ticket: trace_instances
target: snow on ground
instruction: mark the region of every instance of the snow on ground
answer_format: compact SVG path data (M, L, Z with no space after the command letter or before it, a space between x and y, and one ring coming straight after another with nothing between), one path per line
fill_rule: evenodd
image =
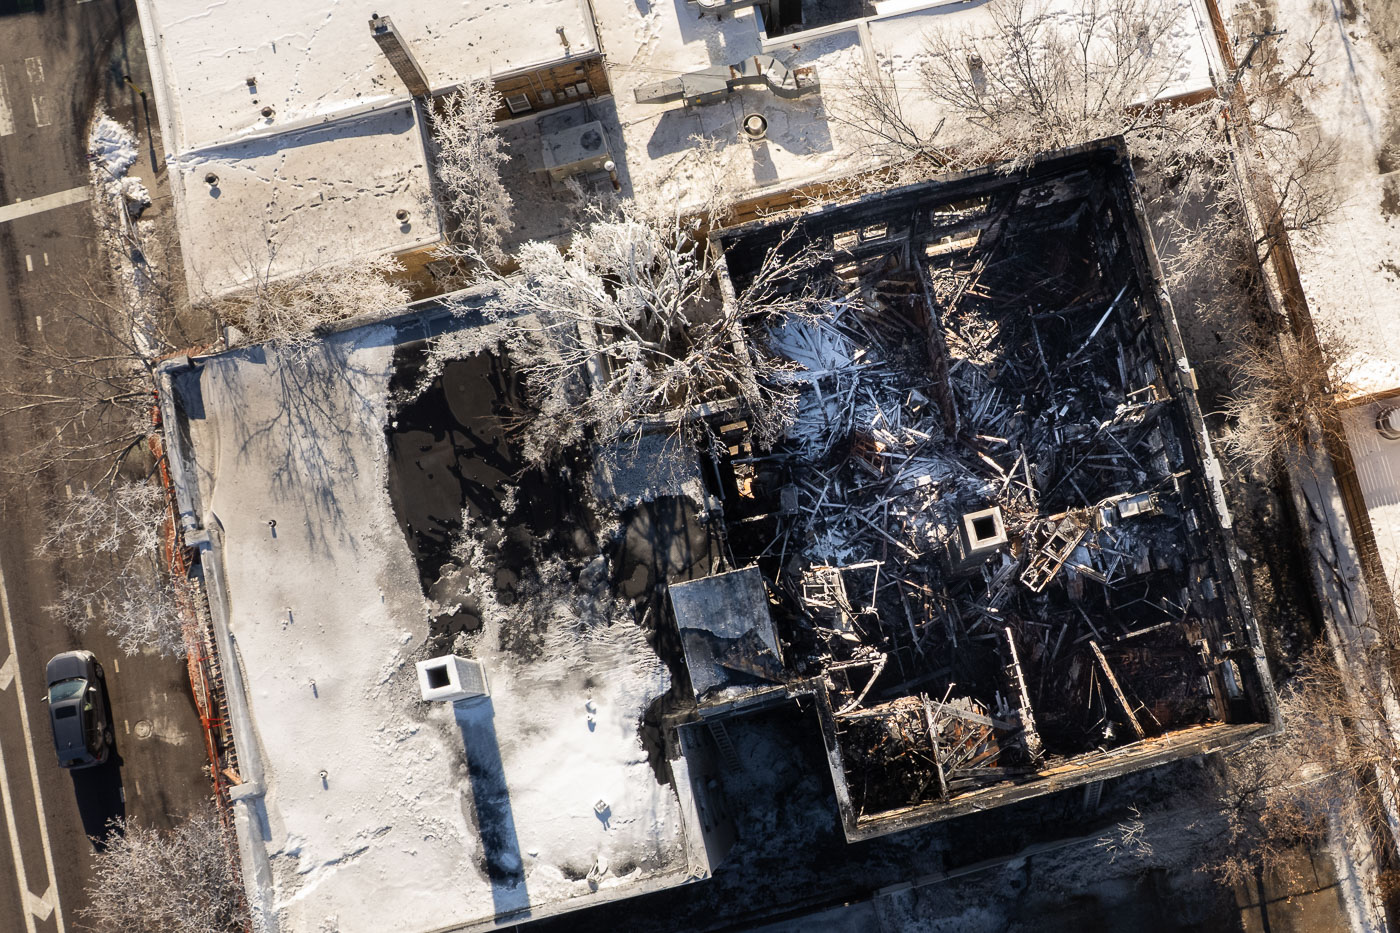
M171 159L172 184L177 187L176 207L189 279L194 290L216 296L256 277L275 279L329 264L416 249L439 242L442 222L433 203L422 134L414 109L406 104L272 138L251 139Z
M295 356L258 346L212 358L180 389L189 422L207 525L221 527L232 629L266 773L266 845L275 881L274 898L284 933L420 932L527 908L538 915L628 888L648 889L684 882L692 875L677 793L655 776L637 732L643 711L668 685L663 666L640 662L646 643L623 638L599 644L547 638L532 659L500 649L505 635L488 627L473 645L486 666L492 694L455 721L450 706L421 703L413 664L423 653L430 609L386 489L387 449L384 431L393 352L390 327L350 330ZM632 660L619 666L619 649Z
M162 115L177 153L358 106L408 98L408 91L371 35L368 23L372 12L389 18L412 51L434 89L440 91L472 78L500 74L563 58L566 53L577 55L596 48L581 0L529 0L528 4L471 0L377 0L373 5L330 0L314 3L279 0L245 0L236 4L209 0L144 0L144 23L160 40L158 71L173 111ZM264 107L272 107L272 117L263 116Z
M134 334L143 353L153 358L161 349L148 330L159 322L161 312L158 280L163 272L146 250L143 238L152 235L150 222L137 219L151 201L149 193L141 181L126 174L139 157L133 132L99 109L95 114L90 128L88 149L92 183L96 191L93 208L105 257L122 289L125 304L132 309L137 326Z
M136 142L133 133L100 110L96 115L90 135L89 148L95 166L114 177L124 175L127 170L137 159Z
M1337 335L1352 351L1345 373L1355 395L1367 394L1400 387L1400 327L1396 326L1396 309L1400 304L1400 203L1383 209L1387 181L1379 166L1394 89L1386 84L1386 61L1376 47L1378 38L1363 15L1345 19L1339 6L1325 0L1270 0L1277 11L1277 26L1289 30L1279 49L1287 68L1300 56L1300 44L1320 26L1316 85L1304 98L1305 105L1340 143L1340 162L1336 176L1342 205L1336 217L1314 238L1295 237L1293 246L1311 313L1321 333Z

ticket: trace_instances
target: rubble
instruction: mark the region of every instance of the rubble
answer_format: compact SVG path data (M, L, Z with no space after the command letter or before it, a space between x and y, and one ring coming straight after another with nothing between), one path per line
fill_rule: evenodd
M1163 742L1181 751L1271 728L1273 694L1258 664L1257 635L1226 558L1228 519L1214 504L1215 473L1171 311L1157 287L1123 158L1107 145L1006 175L984 172L951 182L912 186L803 217L799 238L830 250L821 313L778 322L765 334L769 347L801 367L790 376L802 391L797 424L771 453L737 458L717 449L720 493L735 561L755 561L774 589L773 617L788 647L788 665L819 706L849 838L966 811L968 798L1094 779L1101 761L1149 760ZM755 221L718 237L737 285L788 225ZM1176 739L1204 727L1195 745ZM1226 693L1238 673L1246 689Z

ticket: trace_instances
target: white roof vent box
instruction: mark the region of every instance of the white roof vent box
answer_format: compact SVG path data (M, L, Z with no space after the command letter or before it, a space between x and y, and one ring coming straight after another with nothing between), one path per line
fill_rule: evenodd
M489 687L482 662L453 655L448 655L417 662L416 666L422 699L427 702L451 702L489 696Z
M1381 436L1389 440L1400 440L1400 406L1390 406L1382 409L1377 416L1375 424L1378 432Z

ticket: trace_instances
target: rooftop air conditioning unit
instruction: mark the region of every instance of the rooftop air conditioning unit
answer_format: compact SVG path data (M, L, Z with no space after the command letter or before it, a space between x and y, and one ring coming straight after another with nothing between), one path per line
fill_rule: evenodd
M1383 437L1389 440L1400 440L1400 407L1393 406L1382 409L1378 415L1375 423L1378 433Z

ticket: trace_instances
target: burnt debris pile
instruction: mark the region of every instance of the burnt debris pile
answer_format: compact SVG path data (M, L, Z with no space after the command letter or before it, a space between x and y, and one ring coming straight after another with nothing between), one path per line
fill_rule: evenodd
M804 217L797 239L828 249L827 313L772 324L764 339L773 350L800 365L801 400L796 424L778 447L765 453L731 437L718 465L735 562L756 562L770 583L792 673L813 688L849 821L939 802L997 784L1029 781L1058 767L1199 725L1261 721L1246 610L1233 585L1213 464L1170 312L1159 295L1133 206L1130 173L1116 159L1090 159L890 192ZM787 225L768 223L737 228L720 237L736 287Z

